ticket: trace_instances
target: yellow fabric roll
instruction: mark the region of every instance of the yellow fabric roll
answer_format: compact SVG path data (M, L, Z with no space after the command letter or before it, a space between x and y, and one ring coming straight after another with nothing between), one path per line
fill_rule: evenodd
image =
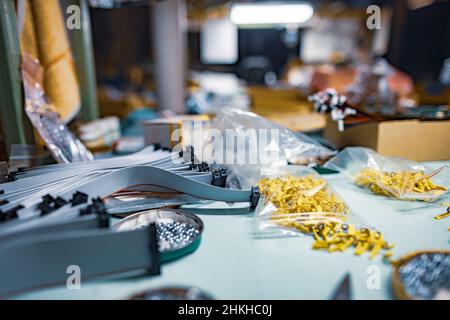
M38 60L39 56L37 40L35 32L35 27L30 4L26 1L21 1L21 5L23 6L23 13L21 13L23 16L22 27L22 31L20 35L20 39L22 52L30 54L34 58Z
M66 33L65 24L61 8L58 0L48 0L42 1L30 0L26 0L25 8L29 6L31 10L28 17L25 9L25 19L29 20L31 16L31 21L25 21L25 26L22 33L23 45L23 50L31 50L33 40L25 32L30 33L27 28L34 27L34 32L37 40L38 54L38 58L43 66L44 70L44 86L46 94L64 121L68 122L78 113L81 103L78 80L77 78L68 37Z
M50 97L52 103L57 111L63 119L73 119L78 111L80 98L78 89L74 90L73 88L78 88L78 82L74 75L75 75L74 65L71 60L66 59L62 59L57 62L50 65L45 71L45 76L44 81L46 90L46 94Z
M29 1L33 11L34 24L35 23L40 55L40 61L45 68L63 58L70 51L70 47L65 28L64 20L62 14L61 8L58 0L47 0L43 1Z

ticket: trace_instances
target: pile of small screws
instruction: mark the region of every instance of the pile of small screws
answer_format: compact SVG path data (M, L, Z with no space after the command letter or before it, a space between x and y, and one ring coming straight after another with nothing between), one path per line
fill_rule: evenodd
M410 297L418 299L433 299L440 289L450 290L450 254L440 253L423 253L413 258L404 265L399 268L400 278L407 293Z
M157 230L159 249L162 252L170 251L178 249L183 247L191 243L199 234L199 230L190 224L172 221L169 222L159 221L156 224Z

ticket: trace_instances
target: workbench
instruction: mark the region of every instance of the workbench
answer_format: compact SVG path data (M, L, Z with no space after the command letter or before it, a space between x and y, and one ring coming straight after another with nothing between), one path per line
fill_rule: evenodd
M161 275L156 277L141 276L118 280L86 282L81 277L81 290L70 290L63 286L31 292L13 298L18 299L123 299L139 291L160 286L181 285L193 285L202 288L218 299L329 299L337 286L347 272L351 275L353 298L358 299L392 299L391 288L391 279L392 267L383 260L381 254L371 261L367 255L355 256L352 250L342 253L330 253L311 249L313 239L308 236L269 238L257 237L256 219L250 214L235 215L232 210L204 210L196 210L204 213L199 215L204 222L205 228L200 247L193 253L180 259L163 265ZM450 249L450 218L435 221L434 216L444 212L446 208L439 205L442 201L449 202L449 196L434 203L413 202L393 200L372 194L352 184L340 174L323 175L343 198L354 212L364 219L369 226L380 229L388 241L396 243L393 253L394 259L416 250L429 249ZM380 289L369 289L366 282L375 270L380 270ZM443 165L450 165L450 161L426 163L433 169Z

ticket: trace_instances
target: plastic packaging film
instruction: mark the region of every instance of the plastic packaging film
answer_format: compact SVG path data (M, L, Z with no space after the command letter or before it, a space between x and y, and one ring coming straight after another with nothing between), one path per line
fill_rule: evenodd
M226 162L229 173L229 177L230 181L236 181L234 187L248 188L256 183L259 176L268 172L276 171L278 167L287 165L288 163L313 165L322 162L335 154L335 152L321 145L317 142L302 133L295 132L274 123L254 113L234 108L223 108L210 123L210 128L219 130L226 139L223 152L225 159L245 159L251 155L257 155L256 163L247 163L243 164ZM231 129L235 136L244 136L248 135L254 141L248 141L244 148L236 148L232 143L228 143L230 138L227 131ZM255 134L252 138L250 134L251 129ZM232 154L232 158L227 156ZM212 159L211 163L217 159Z
M332 159L327 162L324 167L341 172L348 177L357 185L365 188L376 194L403 200L418 201L434 201L447 194L450 186L450 168L447 166L443 166L435 170L429 168L416 162L400 158L395 158L382 156L370 149L359 147L350 147L345 149Z
M39 82L34 79L32 74L27 71L35 68L40 64L29 56L24 56L24 61L22 69L26 106L26 112L30 120L46 144L55 160L60 163L64 163L93 160L93 156L80 141L70 131L64 123L59 114L53 111L51 106L46 97L44 91Z

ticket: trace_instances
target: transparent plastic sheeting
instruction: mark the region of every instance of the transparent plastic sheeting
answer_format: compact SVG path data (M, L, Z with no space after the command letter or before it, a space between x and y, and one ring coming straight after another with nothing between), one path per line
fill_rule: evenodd
M38 62L25 54L22 69L26 107L25 111L33 125L39 133L50 151L55 160L59 163L66 163L93 160L93 155L86 148L79 139L78 140L63 122L58 113L52 111L51 106L45 95L45 93L35 76L41 68Z
M435 201L447 194L450 187L450 167L444 166L434 170L416 162L406 159L382 156L371 149L359 147L348 147L326 163L324 167L341 172L359 186L364 187L376 193L403 200ZM439 189L418 192L417 184L428 178ZM395 174L400 174L396 179Z
M309 189L301 189L294 190L298 195L300 192L306 203L309 197L313 200L318 192L321 192L329 197L333 196L336 201L341 202L344 206L343 210L333 210L327 211L323 210L317 211L305 212L279 213L279 207L264 196L263 190L261 190L261 198L255 211L256 221L256 237L273 237L299 235L306 235L311 234L303 231L297 226L300 224L307 226L331 223L332 224L352 224L358 227L367 227L367 223L362 218L352 211L335 190L318 174L313 169L302 166L286 166L279 167L277 172L272 172L271 174L258 177L262 179L266 178L270 179L279 178L284 179L289 177L298 178L304 178L309 177L317 181L317 185Z
M255 184L258 176L274 171L278 167L287 165L288 163L313 165L334 155L335 152L321 145L317 142L303 134L295 132L272 122L265 118L254 113L234 108L223 108L210 123L210 128L219 130L222 132L224 139L230 139L227 131L233 132L234 136L239 137L245 136L248 137L245 144L245 148L240 148L226 140L224 144L223 157L226 159L246 159L245 164L225 162L229 170L229 176L231 181L235 181L234 187L247 188ZM256 157L256 163L250 163L250 156ZM223 159L211 159L216 162ZM248 134L253 131L254 135Z

